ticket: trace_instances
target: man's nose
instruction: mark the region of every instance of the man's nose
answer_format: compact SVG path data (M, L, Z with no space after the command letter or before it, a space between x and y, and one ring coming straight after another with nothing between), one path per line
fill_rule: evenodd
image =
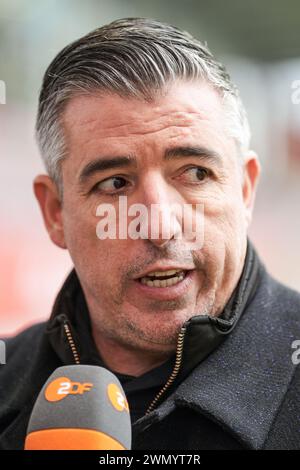
M141 185L140 202L146 206L147 212L147 217L143 222L141 228L142 235L158 247L164 247L170 240L181 237L182 229L179 214L179 209L182 204L181 198L175 188L166 182L164 178L160 175L153 173L146 178Z

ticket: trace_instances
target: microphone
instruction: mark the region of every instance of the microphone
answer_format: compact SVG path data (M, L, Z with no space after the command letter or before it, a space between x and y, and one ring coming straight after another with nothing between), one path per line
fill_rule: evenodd
M131 446L131 424L128 403L122 387L116 376L103 367L86 365L72 365L57 368L48 379L40 392L34 407L29 421L25 443L25 450L129 450Z

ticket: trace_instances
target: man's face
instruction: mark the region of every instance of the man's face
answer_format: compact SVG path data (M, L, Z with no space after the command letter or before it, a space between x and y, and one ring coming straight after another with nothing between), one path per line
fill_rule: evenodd
M64 113L64 125L68 150L68 156L62 164L63 184L63 205L60 210L61 236L51 234L55 242L69 250L86 297L94 330L117 342L131 348L152 351L174 351L178 333L183 323L192 316L202 314L219 315L240 278L245 255L247 228L251 213L255 186L259 168L255 155L248 156L243 167L234 142L225 127L225 114L219 95L206 84L180 82L171 86L166 94L151 103L133 98L123 98L112 94L77 97L70 101ZM95 233L99 219L95 212L99 204L112 204L117 210L120 195L127 197L127 206L138 203L150 208L154 203L164 207L176 204L204 204L204 242L202 247L194 249L185 239L175 239L171 231L169 238L127 239L99 239ZM146 282L145 275L155 271L166 271L178 268L183 271L178 283L168 287L156 287ZM114 166L100 169L98 165L89 165L92 161L114 159L124 155L131 163L122 165L115 162Z

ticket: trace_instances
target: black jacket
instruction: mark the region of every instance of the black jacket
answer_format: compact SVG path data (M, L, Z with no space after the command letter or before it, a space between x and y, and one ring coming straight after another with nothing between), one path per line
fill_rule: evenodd
M169 388L148 412L133 423L133 449L180 450L225 449L300 449L300 370L292 360L292 342L300 339L300 294L279 283L268 274L249 241L247 254L241 279L220 317L195 316L185 324L181 340L180 365ZM36 325L7 341L7 364L0 366L0 449L23 449L26 430L33 405L42 386L52 372L59 366L78 362L96 364L99 360L91 335L88 313L78 278L73 270L56 299L50 321Z

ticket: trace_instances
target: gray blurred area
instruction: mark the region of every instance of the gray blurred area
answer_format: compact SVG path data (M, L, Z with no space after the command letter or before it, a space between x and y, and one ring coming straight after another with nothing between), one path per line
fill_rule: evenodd
M188 0L183 1L133 0L0 0L0 103L0 126L0 156L1 160L0 185L0 333L11 333L28 323L48 316L55 295L71 265L68 254L52 245L45 231L32 190L32 178L43 169L34 139L34 123L39 89L44 71L51 60L63 46L91 30L118 18L139 16L156 18L187 30L200 40L205 41L216 56L223 61L240 90L247 109L252 130L252 147L259 155L263 168L250 235L261 257L273 275L290 286L300 290L300 52L300 2L295 0L280 1Z

